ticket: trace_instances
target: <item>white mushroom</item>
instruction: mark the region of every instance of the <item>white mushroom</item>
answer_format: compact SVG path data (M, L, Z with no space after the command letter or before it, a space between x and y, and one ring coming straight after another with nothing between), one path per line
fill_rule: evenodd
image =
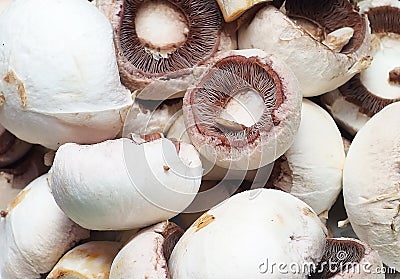
M370 119L356 135L351 145L345 162L343 178L343 191L345 208L353 229L359 238L378 251L385 264L400 271L400 258L399 254L400 242L400 174L399 170L400 162L400 126L397 119L400 114L400 101L386 107Z
M186 92L183 102L183 115L185 124L190 140L202 156L209 161L225 169L247 170L256 169L269 164L285 152L292 143L300 122L301 94L298 87L298 83L292 72L277 58L257 49L250 49L246 50L231 51L209 68L198 82Z
M54 265L63 254L77 242L82 239L89 237L89 231L80 227L67 218L63 212L59 209L50 192L47 181L47 175L43 175L32 182L23 190L19 194L9 206L7 210L2 212L2 217L0 221L0 278L6 279L35 278L41 278L41 274L49 272Z
M122 121L132 101L130 92L120 84L112 36L112 30L106 18L88 1L74 0L62 0L58 1L46 0L41 1L27 0L14 1L0 16L0 93L0 121L3 126L20 139L33 143L37 143L53 149L66 142L93 143L115 137L122 127Z
M113 260L110 273L110 279L139 279L146 278L169 279L170 277L167 263L173 248L183 233L182 229L173 223L166 221L147 228L141 231L130 240L121 250Z
M172 278L206 279L211 278L270 278L305 278L306 272L292 273L287 269L288 273L279 273L275 266L275 272L271 272L271 264L290 264L302 266L306 263L317 264L322 257L325 245L325 228L317 216L308 205L289 194L277 190L267 189L257 189L237 194L205 213L185 232L176 245L169 260L169 267Z
M114 258L120 250L121 246L120 242L104 241L91 241L76 247L69 251L61 258L46 278L47 279L108 279L112 262Z
M288 192L310 205L317 214L327 212L335 202L342 188L342 174L345 157L343 141L340 132L331 116L322 108L307 99L303 99L301 120L299 129L293 144L283 156L276 161L270 179L267 184L268 186L284 190Z
M379 1L375 0L365 0L359 3L360 11L368 16L371 28L371 55L373 58L371 65L342 86L320 97L322 102L341 126L354 136L369 119L387 105L394 102L400 101L400 63L399 59L400 55L400 24L398 21L400 18L400 2L397 0Z
M238 38L239 49L248 48L259 48L275 55L286 62L298 78L303 96L316 96L334 89L346 82L354 75L367 67L370 62L369 54L370 38L370 32L367 18L360 15L354 10L349 2L345 0L339 0L322 2L317 0L302 1L286 0L285 5L286 14L271 5L262 8L251 21L240 28ZM341 39L341 32L353 29L354 35L347 31ZM323 36L325 32L329 32L328 37ZM328 43L329 37L334 38ZM345 45L343 44L348 40L350 41Z
M187 1L174 1L170 0L148 1L104 0L97 0L96 5L109 19L114 29L114 40L117 51L117 57L122 83L132 91L141 90L150 84L150 87L139 94L138 99L164 100L173 97L178 93L182 96L186 90L194 81L198 74L197 67L210 64L219 54L225 51L237 48L236 33L226 28L223 18L216 1L191 0Z
M84 227L95 230L114 230L139 228L172 218L186 208L194 198L200 186L202 170L200 159L194 147L185 143L174 142L164 138L159 138L152 141L139 144L128 138L115 139L92 145L65 144L58 149L50 173L50 185L56 201L62 210L74 221Z

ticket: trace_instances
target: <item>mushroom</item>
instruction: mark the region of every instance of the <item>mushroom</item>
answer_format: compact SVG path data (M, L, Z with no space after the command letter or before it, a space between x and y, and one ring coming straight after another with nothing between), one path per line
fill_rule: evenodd
M398 123L398 117L400 113L400 101L389 105L373 116L360 130L356 135L350 147L345 163L343 177L343 187L344 203L348 217L354 231L360 239L378 251L385 264L400 271L400 258L398 254L400 246L400 174L399 170L400 162L400 127Z
M109 279L122 279L145 278L169 279L170 277L167 263L171 253L176 243L183 234L183 230L178 226L171 222L166 221L142 230L127 243L116 256L112 263Z
M323 278L338 279L340 278L345 279L349 278L356 279L366 279L364 278L374 279L385 278L385 275L382 261L379 255L376 251L371 249L368 245L356 239L348 238L328 238L326 241L326 245L323 258L322 259L314 273L308 278L313 279L318 279Z
M0 17L0 123L8 130L22 140L32 143L37 143L53 149L66 142L94 143L115 137L122 127L123 118L132 102L131 93L120 84L112 37L112 30L106 18L90 2L78 0L62 0L58 1L44 0L39 2L31 0L13 1Z
M199 73L195 68L208 64L223 51L237 48L235 35L225 27L218 5L215 1L205 1L199 0L181 1L161 0L153 1L97 0L96 4L101 11L107 16L114 28L114 40L117 51L117 56L122 83L132 91L140 90L151 83L158 88L158 93L151 89L151 93L156 93L157 97L143 93L138 97L144 99L163 100L170 97L171 87L173 92L183 94Z
M297 0L286 0L284 6L286 13L271 5L262 8L249 23L244 25L239 29L238 38L239 49L248 48L259 48L275 55L286 62L294 72L299 81L302 94L307 97L319 95L332 90L343 84L370 64L369 50L370 44L370 31L367 18L358 13L347 0L322 1L318 0L301 1Z
M47 175L43 175L32 182L23 190L17 196L9 206L7 211L2 211L0 222L0 277L6 279L33 278L40 278L41 274L48 273L62 255L76 243L80 240L89 237L89 231L80 227L67 218L63 212L59 209L50 192L47 181Z
M298 83L291 70L287 68L277 59L260 50L249 49L228 52L210 68L204 74L195 85L186 92L183 102L183 115L185 124L190 140L202 156L209 161L226 169L247 170L259 168L269 164L284 153L292 143L300 122L301 95L298 87Z
M69 251L61 258L45 279L60 279L64 278L73 279L108 279L112 262L114 258L120 250L121 246L120 242L104 241L91 241L78 246Z
M293 143L289 149L275 163L267 187L280 189L290 193L310 205L317 214L323 214L329 210L336 200L342 188L342 174L345 158L344 145L340 132L331 116L324 109L307 99L303 99L301 119L300 126Z
M162 133L169 130L169 128L174 119L176 114L181 110L182 106L182 100L180 99L167 100L163 102L155 102L143 101L136 99L125 119L123 131L123 135L127 135L133 133L142 135L158 133Z
M367 15L369 19L372 33L371 38L371 54L373 60L370 66L355 76L345 84L321 97L322 102L342 127L351 134L355 135L360 128L375 114L390 103L400 101L400 62L398 58L400 55L400 24L398 20L400 17L400 2L396 0L382 1L365 0L359 2L360 12Z
M158 135L146 138L151 141L146 142L134 136L134 140L126 138L106 141L98 144L92 145L65 144L58 149L50 173L50 187L57 203L60 207L70 218L83 227L94 230L121 230L139 228L169 219L181 212L192 202L200 186L202 170L201 163L197 152L194 147L188 144L162 138Z
M320 261L323 255L325 245L326 229L322 224L317 216L308 205L287 193L271 189L257 189L236 194L201 216L183 235L174 248L168 263L172 278L189 278L193 279L224 278L266 278L264 271L268 263L297 264L301 266L305 263L316 264ZM307 272L279 274L275 268L275 273L269 276L276 278L306 278Z

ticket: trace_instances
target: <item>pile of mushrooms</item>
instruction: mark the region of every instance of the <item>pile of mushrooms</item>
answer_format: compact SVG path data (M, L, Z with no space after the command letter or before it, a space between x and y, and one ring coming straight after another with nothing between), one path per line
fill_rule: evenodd
M72 278L122 279L141 278L169 279L258 278L380 278L400 270L400 127L397 120L400 113L400 2L396 0L285 0L189 0L185 1L161 0L0 0L0 279L49 279ZM348 217L335 225L337 207ZM355 238L339 233L346 224Z

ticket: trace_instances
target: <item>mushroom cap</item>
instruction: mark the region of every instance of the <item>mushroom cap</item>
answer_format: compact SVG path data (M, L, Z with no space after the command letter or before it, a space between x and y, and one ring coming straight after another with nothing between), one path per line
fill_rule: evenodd
M325 243L326 230L317 216L308 205L291 195L281 191L269 189L257 189L237 194L214 207L204 214L185 232L176 245L169 260L169 266L172 278L191 278L195 279L222 278L265 278L267 274L269 278L304 278L306 274L280 273L275 270L272 274L270 269L265 273L261 272L269 260L269 267L274 263L298 264L302 267L305 262L316 264L321 258L323 254Z
M152 141L139 144L128 138L122 138L91 145L65 144L58 149L53 165L50 171L50 185L56 201L62 210L74 221L84 227L94 230L117 230L139 228L169 219L181 212L192 202L200 186L202 170L201 163L196 150L190 144L180 143L178 153L172 141L162 138Z
M400 8L400 2L397 0L364 0L358 2L357 5L359 7L359 11L360 13L364 13L368 11L371 8L382 6L388 6Z
M400 102L388 106L372 117L356 135L350 147L345 163L343 177L343 191L345 208L353 229L359 238L378 251L385 264L400 271L400 259L399 255L400 237L398 230L400 226L400 206L398 202L400 195L399 185L400 177L399 167L400 161L400 127L398 123L398 116L400 112Z
M55 202L48 186L48 175L43 175L32 182L23 190L19 194L9 206L7 216L0 220L0 277L9 279L26 278L41 278L41 274L49 272L61 256L77 242L82 239L89 237L89 232L71 221L60 209Z
M284 183L288 181L292 182L287 187L283 186L282 189L291 189L290 193L310 205L317 214L321 214L325 211L329 210L336 200L342 188L342 172L345 159L344 146L340 132L331 116L322 108L309 100L303 99L301 119L300 126L292 145L284 154L291 173L290 179L281 181Z
M58 262L46 278L47 279L57 279L61 278L74 279L102 279L108 278L112 262L114 258L117 254L121 247L121 243L110 241L91 241L75 247L66 253Z
M365 16L365 34L361 34L363 41L360 47L354 52L347 54L336 52L330 49L310 36L303 28L296 24L286 15L272 5L268 5L260 10L249 24L243 26L239 29L238 38L239 49L248 48L259 48L275 55L287 63L290 68L292 69L299 81L302 94L306 97L315 96L333 90L347 81L354 75L368 66L370 62L369 56L370 38L370 30L368 24L368 20Z
M19 0L14 2L0 15L0 87L2 103L0 110L0 122L7 129L21 139L33 143L37 143L53 149L66 142L93 143L114 137L122 127L122 120L132 101L130 92L120 84L110 23L91 3L78 0L44 0L39 2L31 0Z
M275 56L258 49L248 49L244 50L234 50L225 53L221 60L231 56L236 56L248 58L252 58L256 57L260 63L267 65L276 73L280 80L284 97L282 103L276 108L271 105L274 109L273 111L274 123L269 131L260 131L256 139L245 147L227 146L219 137L212 137L202 134L198 129L195 116L192 108L197 106L201 108L203 104L191 104L190 99L192 92L197 89L199 85L195 85L186 92L183 102L183 113L185 125L190 139L200 154L208 160L225 169L246 170L250 170L260 168L274 161L286 151L292 143L300 122L301 100L301 94L298 86L298 82L292 71L279 59ZM241 108L245 107L245 112L247 107L239 101ZM240 119L240 112L233 116ZM261 109L265 109L265 104Z

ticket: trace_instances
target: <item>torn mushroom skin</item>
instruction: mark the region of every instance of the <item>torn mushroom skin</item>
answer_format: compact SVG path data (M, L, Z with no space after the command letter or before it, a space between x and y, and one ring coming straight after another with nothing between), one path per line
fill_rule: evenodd
M50 173L50 187L57 203L72 220L84 227L94 230L124 230L144 227L171 218L181 212L191 203L200 187L202 168L198 154L193 146L185 143L163 138L159 134L142 138L138 136L107 141L93 145L65 144L58 149Z
M109 279L115 279L122 278L126 279L141 278L148 278L167 279L171 278L167 263L175 245L184 232L180 227L173 223L168 221L165 221L139 231L127 244L126 244L116 256L112 264Z
M323 1L318 0L308 1L289 0L285 2L284 11L270 5L262 8L249 23L242 26L239 31L238 36L239 49L246 48L259 48L273 54L286 62L294 72L299 81L302 94L306 97L319 95L332 90L343 84L370 64L369 50L370 44L370 31L367 17L359 14L347 0Z
M89 237L89 231L82 228L70 220L60 209L55 202L49 188L47 180L49 176L43 175L32 182L23 190L19 193L6 210L2 212L0 223L0 276L7 279L30 278L41 278L41 274L49 272L63 254L79 241Z
M250 49L228 52L210 68L204 74L195 85L186 92L183 102L183 115L185 124L190 140L202 156L209 161L225 169L247 170L260 168L272 162L286 151L292 143L300 122L301 98L298 83L291 70L273 56L271 56L260 50Z
M61 0L56 2L49 0L40 1L22 0L13 2L0 15L0 123L8 130L23 141L40 144L51 149L55 149L65 142L94 143L115 137L122 127L124 117L132 101L131 93L121 85L115 54L112 29L105 17L89 1L71 0ZM20 20L22 16L26 20ZM50 28L48 22L52 22Z
M218 205L212 208L193 223L180 239L174 248L168 263L172 278L186 278L188 273L192 279L225 278L265 278L266 258L269 262L284 263L295 263L302 264L306 262L317 264L323 256L325 244L326 230L317 216L308 205L289 194L271 189L257 189L236 194ZM308 273L279 274L280 278L304 278Z
M387 106L371 118L359 131L352 142L345 161L343 176L343 188L344 204L349 220L356 235L379 253L385 265L400 271L400 259L398 255L400 239L400 191L399 187L400 175L399 169L400 163L400 127L398 123L398 116L400 112L400 101Z
M369 17L371 29L371 55L373 58L371 65L346 83L338 88L320 97L322 102L342 127L348 132L354 136L361 127L375 114L389 104L400 101L400 63L398 57L400 57L400 24L397 20L400 16L400 3L396 0L385 1L365 0L358 3L361 13Z
M179 1L161 0L155 1L97 0L96 5L109 19L114 29L114 40L117 51L117 57L122 83L132 91L140 90L154 81L161 84L160 90L173 87L175 92L184 93L197 74L195 67L208 64L221 52L237 48L236 35L225 28L223 18L216 1L207 2L195 0L187 1ZM162 92L157 92L157 98L142 93L139 98L163 100L170 97Z

